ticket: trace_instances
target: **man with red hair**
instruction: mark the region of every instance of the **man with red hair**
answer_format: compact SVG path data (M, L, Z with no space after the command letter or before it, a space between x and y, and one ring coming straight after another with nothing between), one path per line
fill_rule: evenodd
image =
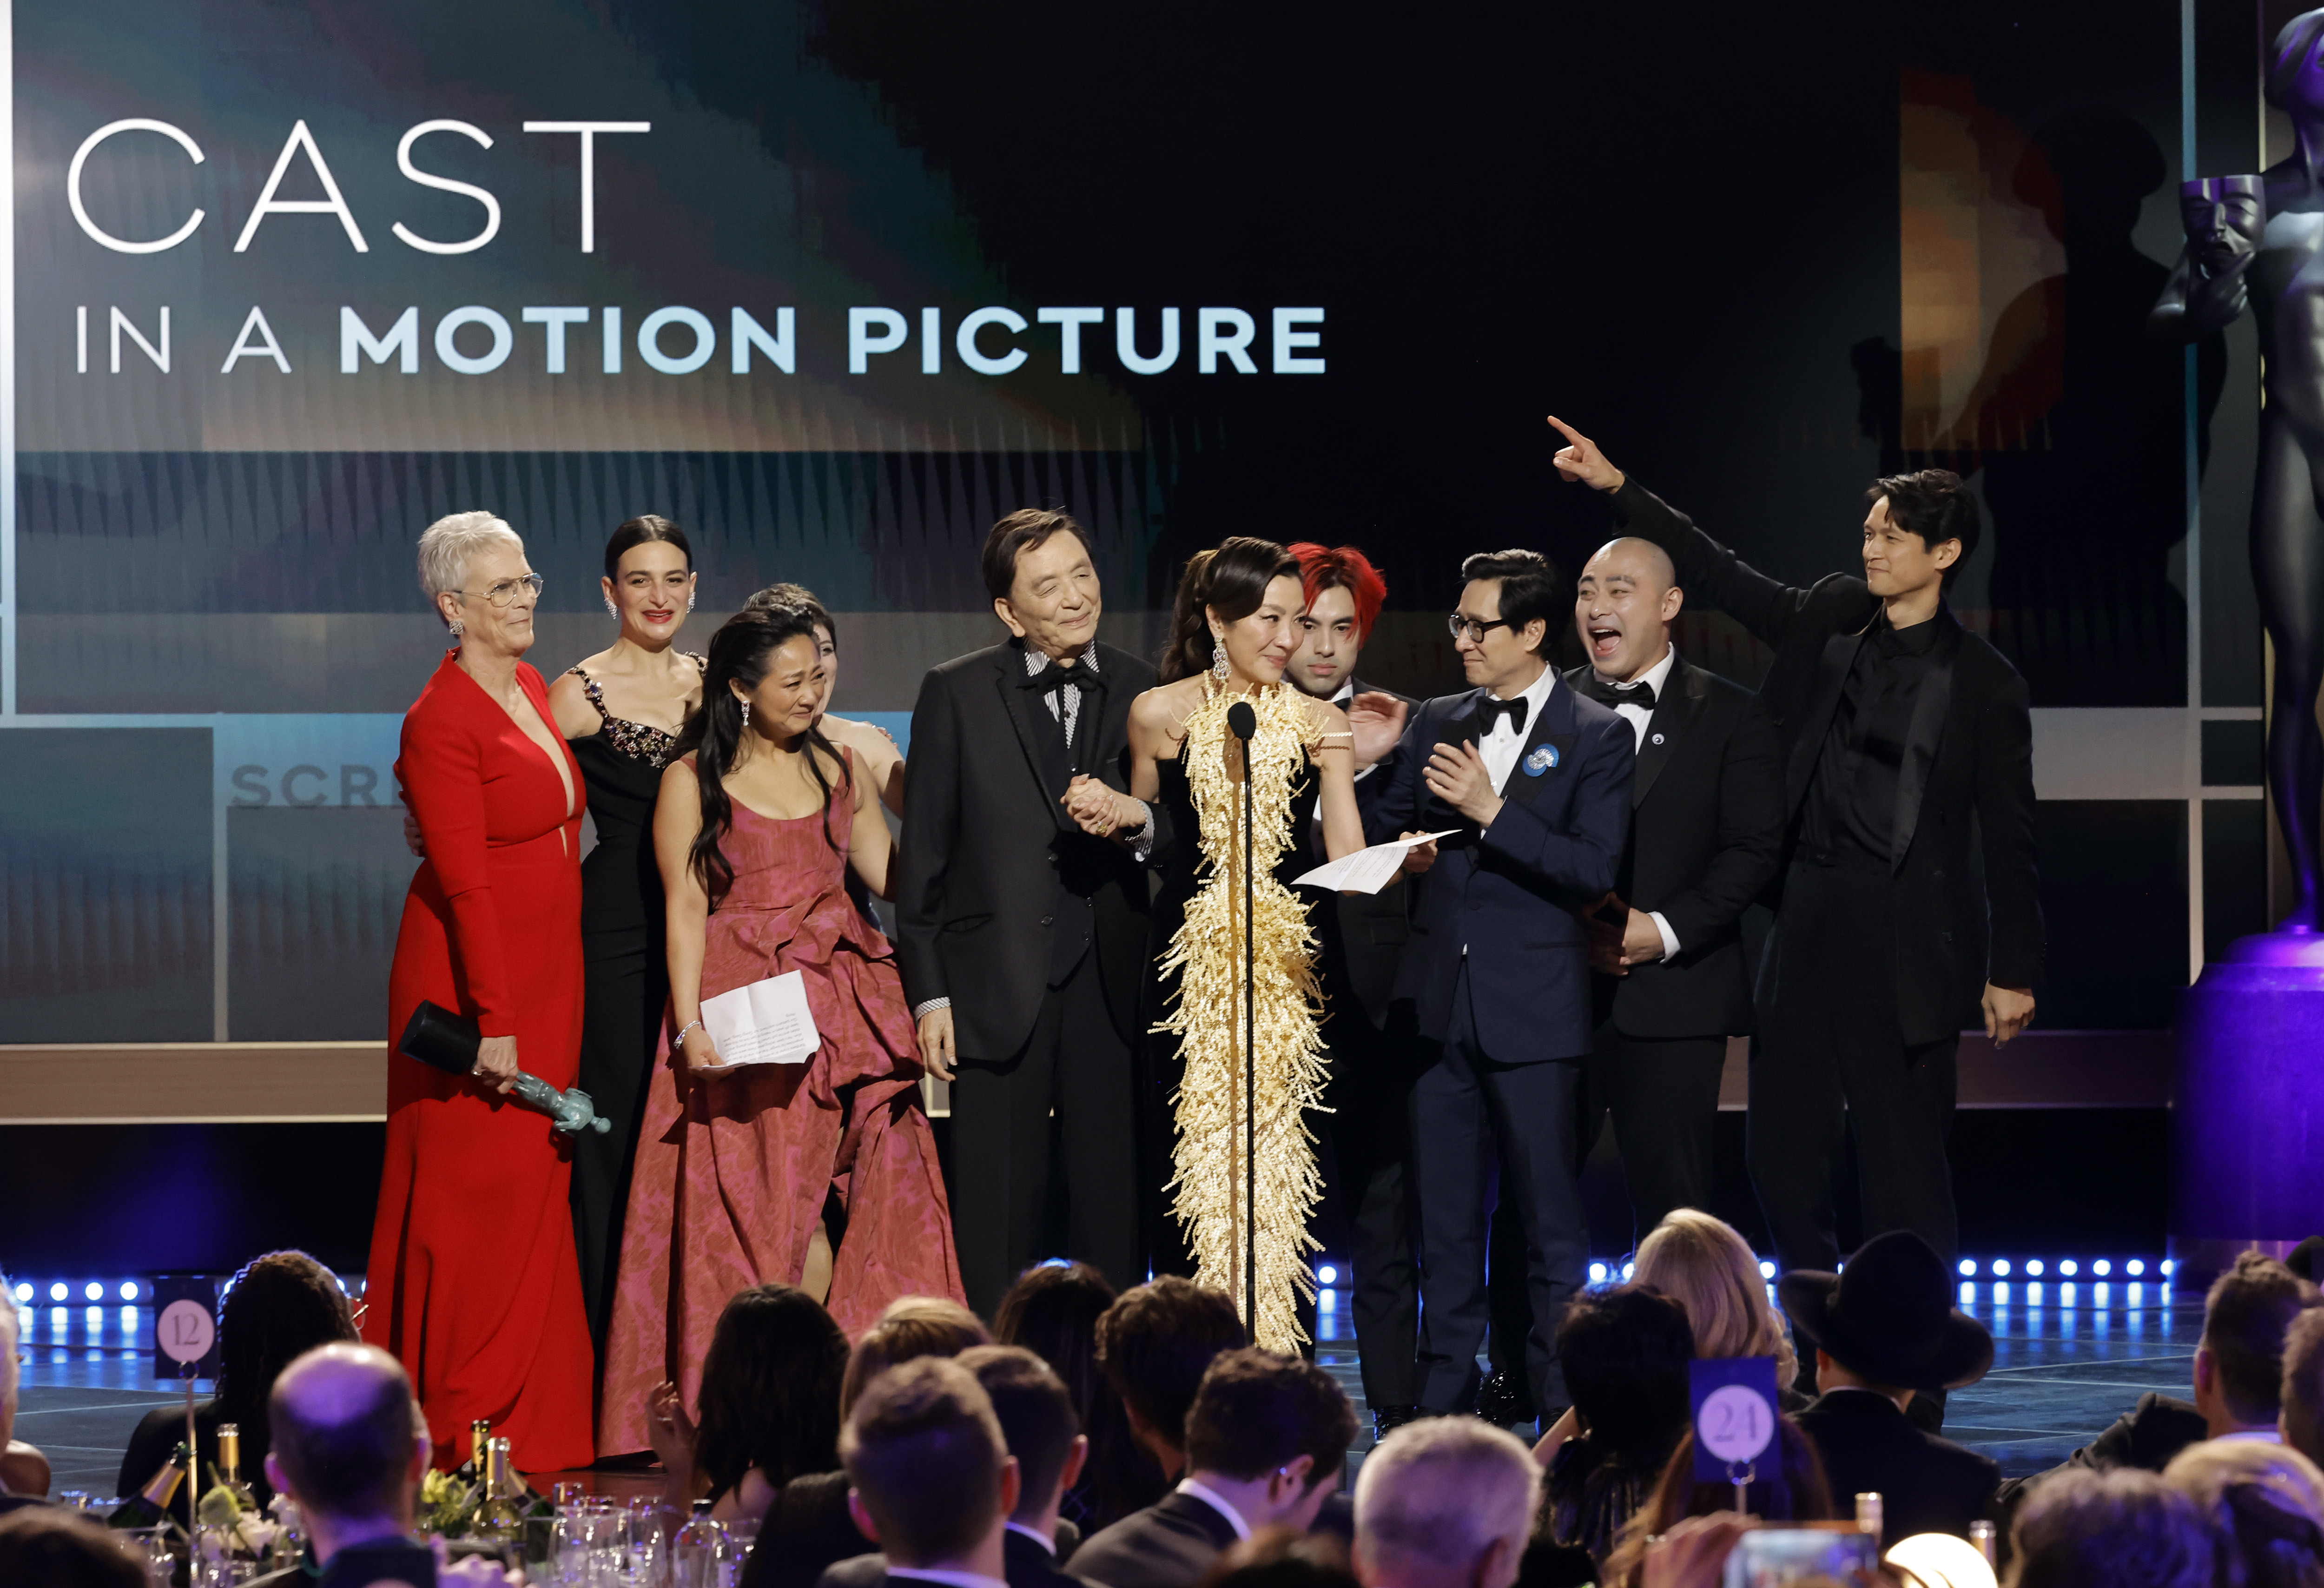
M1333 1112L1314 1116L1327 1177L1350 1228L1351 1306L1365 1392L1379 1436L1417 1415L1416 1328L1418 1306L1406 1175L1408 1094L1421 1063L1408 1006L1399 1022L1388 1006L1409 925L1410 888L1399 879L1373 895L1311 895L1312 918L1323 946L1319 972L1333 1013L1324 1029L1333 1072L1326 1101ZM1344 706L1355 734L1358 804L1364 817L1390 783L1410 701L1358 680L1355 667L1386 598L1386 581L1360 549L1302 542L1288 548L1300 563L1306 605L1300 619L1301 642L1286 666L1286 676L1301 692ZM1303 802L1297 841L1323 860L1311 800Z

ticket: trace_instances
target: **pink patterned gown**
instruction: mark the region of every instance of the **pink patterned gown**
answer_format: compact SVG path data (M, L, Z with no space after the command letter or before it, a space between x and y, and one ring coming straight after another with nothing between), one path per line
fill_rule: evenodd
M851 792L843 783L824 816L776 821L737 804L723 851L736 872L732 889L707 921L702 999L770 976L800 970L822 1046L806 1065L755 1065L730 1076L696 1080L671 1057L667 1024L647 1102L634 1167L602 1384L597 1448L605 1456L649 1448L647 1395L663 1379L678 1383L688 1408L697 1407L702 1362L721 1309L736 1292L768 1280L798 1284L829 1192L846 1213L826 1306L852 1339L900 1295L964 1297L934 1136L921 1103L916 1033L890 946L844 891L845 857L825 836L845 843Z

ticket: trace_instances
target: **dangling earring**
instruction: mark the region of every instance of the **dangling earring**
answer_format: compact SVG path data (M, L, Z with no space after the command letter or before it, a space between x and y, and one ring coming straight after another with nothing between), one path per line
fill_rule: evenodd
M618 611L614 602L609 596L603 600L608 616L618 616Z
M451 621L447 625L450 637L456 642L459 640L463 634L465 626L463 622L456 619Z
M746 699L741 703L741 725L743 730L748 731L751 716L751 703Z
M1224 683L1230 676L1230 665L1223 634L1214 632L1214 658L1212 672L1218 681Z
M696 610L697 597L690 593L687 611L690 614Z

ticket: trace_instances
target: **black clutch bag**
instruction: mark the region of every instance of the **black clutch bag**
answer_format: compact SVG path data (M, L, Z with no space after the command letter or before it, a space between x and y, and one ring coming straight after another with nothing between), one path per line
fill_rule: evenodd
M453 1075L465 1076L473 1072L482 1041L479 1023L425 1000L417 1008L400 1039L399 1050L403 1056Z

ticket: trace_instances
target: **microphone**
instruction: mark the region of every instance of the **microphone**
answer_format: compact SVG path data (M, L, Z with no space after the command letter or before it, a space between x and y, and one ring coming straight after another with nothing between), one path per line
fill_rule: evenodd
M1231 731L1238 739L1248 743L1256 732L1256 712L1248 701L1237 701L1231 706L1226 718Z

